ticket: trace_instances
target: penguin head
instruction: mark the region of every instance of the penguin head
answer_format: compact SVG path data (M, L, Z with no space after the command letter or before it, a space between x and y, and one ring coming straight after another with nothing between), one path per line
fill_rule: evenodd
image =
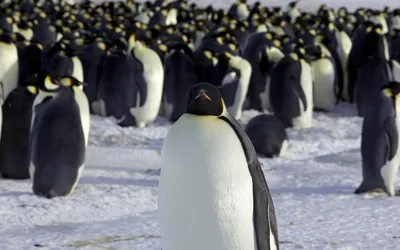
M60 85L66 87L73 87L75 86L83 90L83 85L85 85L74 77L70 76L63 76L59 82Z
M192 86L188 92L186 112L190 114L202 116L221 116L224 110L224 105L222 97L220 91L214 85L207 83L198 83Z
M37 95L39 91L37 81L37 74L26 77L25 79L21 81L20 85L25 88L28 92L34 95Z
M37 75L37 81L39 89L48 92L56 92L59 88L59 76L52 72L45 70L41 70Z

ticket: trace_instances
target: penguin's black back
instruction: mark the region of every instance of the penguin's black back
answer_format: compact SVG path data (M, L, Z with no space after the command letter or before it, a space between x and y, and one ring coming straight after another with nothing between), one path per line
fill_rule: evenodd
M97 43L93 43L85 47L82 51L79 57L81 61L84 75L84 80L87 84L87 86L84 86L84 91L88 99L89 103L97 99L97 95L98 83L101 72L102 71L101 66L106 55L104 51L100 49Z
M40 19L36 25L33 28L34 36L33 34L32 40L40 43L45 47L55 42L56 42L57 37L57 33L50 30L49 22L45 19Z
M164 95L168 101L172 103L174 107L171 116L170 120L175 121L185 112L187 94L191 86L197 83L197 77L195 69L193 60L186 54L180 51L176 51L171 54L171 56L166 59L165 64Z
M356 85L357 95L356 93L357 101L357 105L358 111L360 116L363 116L368 110L371 105L376 105L377 101L379 101L381 93L381 89L384 85L388 84L389 80L388 70L389 66L386 61L378 58L368 58L365 62L359 69Z
M23 86L19 86L12 91L7 97L2 107L3 117L0 147L0 170L2 177L14 179L24 179L29 178L29 164L28 145L31 119L32 115L32 106L35 96L35 95L31 93Z
M99 81L99 87L98 92L99 96L105 103L107 115L112 115L118 119L123 117L125 114L125 120L122 126L134 126L136 122L130 113L128 108L131 108L144 105L147 94L147 87L143 77L143 65L141 65L139 61L134 58L128 57L124 54L119 52L111 55L106 58L102 67L102 74Z
M258 154L266 157L271 158L279 155L281 150L282 144L284 140L288 140L288 136L282 123L278 118L273 115L265 114L254 117L249 122L245 129L246 132L254 146L255 149Z
M33 190L36 195L43 196L49 198L67 195L70 191L77 179L78 169L84 163L86 146L79 112L79 108L73 96L72 89L62 88L56 97L48 99L36 106L34 110L35 116L30 137L30 150L31 160L35 167L35 171L33 179Z
M31 44L18 50L18 54L19 60L18 59L19 67L19 81L20 83L30 76L36 74L40 69L42 65L42 61L43 57L42 50L35 44Z
M71 58L66 55L61 54L61 52L59 52L52 56L44 56L43 61L42 69L52 72L59 76L72 76L74 67L73 63Z

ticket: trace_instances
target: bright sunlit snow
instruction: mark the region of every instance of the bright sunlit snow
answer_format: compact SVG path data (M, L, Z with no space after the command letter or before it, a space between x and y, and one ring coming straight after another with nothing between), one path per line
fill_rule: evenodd
M97 249L118 249L157 250L161 249L157 213L157 192L160 163L160 153L163 139L171 125L165 118L158 118L155 123L146 128L122 128L115 125L111 120L92 116L90 138L85 171L74 193L69 197L50 200L34 196L31 189L31 181L0 180L0 249L72 249L76 248ZM313 128L302 130L288 129L290 144L288 151L283 158L270 160L261 159L266 178L272 193L278 222L280 249L331 249L354 250L399 249L400 241L399 219L400 201L395 197L363 195L357 196L352 193L361 182L361 160L360 156L361 118L356 116L355 107L347 104L340 104L333 113L314 112ZM339 6L345 3L351 8L360 5L381 8L386 4L395 8L395 1L369 1L341 0L329 6ZM298 6L307 9L316 9L317 5L330 1L310 1L304 0ZM241 122L245 123L258 113L252 111L245 111ZM272 5L285 5L287 1L270 0L266 2ZM212 1L205 0L206 4Z

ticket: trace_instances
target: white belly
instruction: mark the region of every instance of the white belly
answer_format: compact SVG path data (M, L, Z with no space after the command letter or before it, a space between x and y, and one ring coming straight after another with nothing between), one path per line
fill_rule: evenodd
M72 76L76 78L79 82L83 82L84 80L84 76L82 64L79 58L75 56L71 58L73 63L73 74Z
M162 249L167 250L248 250L255 249L253 218L253 206L252 181L240 141L229 124L222 120L214 117L199 117L188 114L184 114L169 131L163 145L162 154L162 166L159 190L159 209Z
M135 118L138 127L144 127L155 120L159 112L160 107L162 98L163 85L164 77L164 72L162 66L160 67L156 67L152 69L149 69L149 71L145 70L145 78L147 86L147 95L145 104L141 107L135 108L131 108L130 112Z
M299 129L309 128L312 126L313 110L313 74L311 66L303 60L301 60L301 66L302 70L301 75L301 86L306 97L307 109L304 108L299 98L300 106L300 115L292 120L293 126L294 128Z
M88 142L90 125L90 112L88 100L85 93L78 87L74 86L74 91L75 99L77 103L79 108L81 121L83 133L84 133L85 144L87 147Z
M0 57L1 59L0 64L2 74L2 78L1 80L3 84L1 91L2 96L1 97L3 103L10 92L17 87L18 83L19 66L18 63L18 54L16 46L13 44L9 45L9 44L0 43Z
M261 92L259 95L261 100L261 104L264 111L271 112L273 112L272 107L270 103L270 77L268 76L267 78L264 92Z
M399 82L400 82L400 63L393 59L392 62L393 68L391 74L392 72L393 78L392 80Z
M394 196L395 194L395 183L397 179L397 175L400 164L400 147L398 147L395 155L392 160L386 163L381 169L381 175L384 181L385 186L390 196ZM397 131L400 131L400 118L396 118L396 123ZM399 117L399 114L397 114L397 117Z
M320 59L312 63L313 72L314 80L313 89L314 107L327 111L331 111L334 109L336 102L336 98L334 90L335 88L334 84L335 78L335 70L333 64L327 59Z

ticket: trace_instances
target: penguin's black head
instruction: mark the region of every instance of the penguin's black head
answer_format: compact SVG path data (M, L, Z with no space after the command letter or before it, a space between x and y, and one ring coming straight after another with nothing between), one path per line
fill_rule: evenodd
M223 113L224 107L223 100L221 94L217 88L213 85L208 83L197 83L191 87L188 94L187 103L186 113L203 116L219 116Z

